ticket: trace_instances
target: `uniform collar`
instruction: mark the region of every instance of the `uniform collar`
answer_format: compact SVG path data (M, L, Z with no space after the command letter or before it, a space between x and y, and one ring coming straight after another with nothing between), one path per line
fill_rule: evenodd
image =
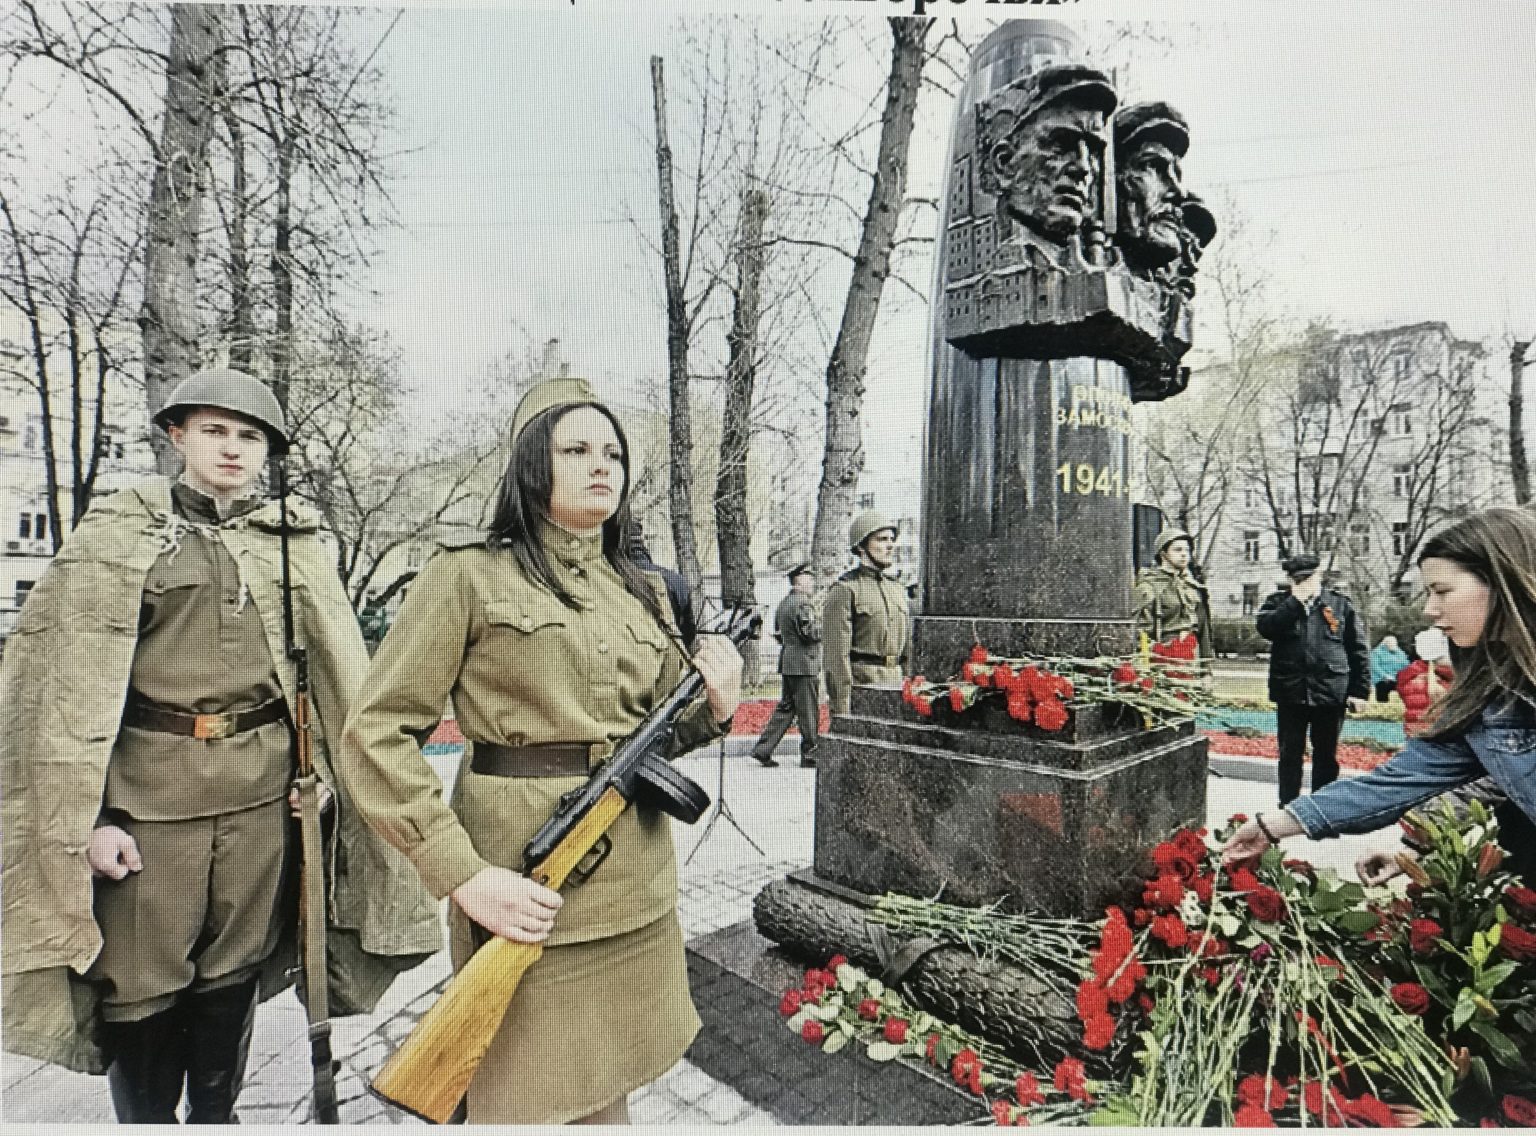
M603 557L603 535L601 529L594 536L584 537L572 533L551 522L541 523L540 537L545 549L551 554L566 563L585 562Z
M175 510L188 520L207 524L216 525L254 511L264 503L262 498L254 494L235 500L231 505L227 516L221 516L216 499L195 489L184 481L179 479L171 485L171 494Z

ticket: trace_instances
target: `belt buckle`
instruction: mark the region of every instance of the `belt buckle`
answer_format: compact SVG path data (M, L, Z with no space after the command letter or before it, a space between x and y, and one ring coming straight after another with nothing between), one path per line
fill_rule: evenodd
M235 715L231 713L220 713L218 714L199 714L194 717L193 734L194 738L205 740L219 740L231 737L235 732Z

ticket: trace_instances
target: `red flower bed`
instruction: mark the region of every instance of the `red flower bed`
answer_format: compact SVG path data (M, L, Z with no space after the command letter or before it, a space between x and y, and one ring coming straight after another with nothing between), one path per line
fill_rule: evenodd
M1210 739L1211 752L1218 755L1256 757L1274 760L1278 758L1277 739L1272 735L1256 738L1242 737L1214 730L1203 730L1203 734ZM1359 771L1366 771L1376 768L1391 756L1357 744L1342 742L1338 745L1337 754L1341 767Z
M762 731L777 704L777 700L762 699L758 700L742 701L738 706L731 730L732 735L745 735L755 737ZM830 708L824 703L820 707L820 731L825 732L830 726ZM791 730L797 730L796 726L792 723Z

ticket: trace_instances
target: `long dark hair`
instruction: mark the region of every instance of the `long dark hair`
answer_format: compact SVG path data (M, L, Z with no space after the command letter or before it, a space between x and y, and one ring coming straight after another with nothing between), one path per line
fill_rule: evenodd
M1525 508L1501 506L1480 511L1442 530L1426 542L1418 558L1419 565L1432 558L1448 560L1481 580L1489 589L1487 616L1479 641L1469 648L1451 648L1455 677L1439 705L1430 737L1443 737L1462 732L1476 721L1485 705L1514 696L1536 704L1536 514Z
M555 595L566 606L574 609L580 607L552 568L540 535L540 522L552 523L549 510L553 484L552 438L554 428L566 414L586 406L596 410L609 420L619 441L624 482L618 509L602 524L602 552L629 591L664 628L666 623L655 591L646 575L633 563L621 537L627 526L630 477L630 452L625 433L612 412L602 404L589 402L558 405L531 419L514 443L512 453L500 483L486 544L509 549L525 575Z

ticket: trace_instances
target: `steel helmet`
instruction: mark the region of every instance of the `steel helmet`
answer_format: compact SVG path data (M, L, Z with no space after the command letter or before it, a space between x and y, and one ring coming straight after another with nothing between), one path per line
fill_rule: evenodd
M866 510L855 516L849 528L849 546L852 551L857 552L871 535L885 529L889 529L899 532L899 526L875 510Z
M208 407L230 411L262 425L268 436L272 456L282 456L290 448L284 412L275 395L265 383L249 374L229 368L210 368L193 373L176 386L163 406L153 417L153 422L164 430L179 423L188 411L200 407Z
M1154 555L1160 557L1171 544L1181 540L1188 542L1193 549L1193 540L1189 533L1181 529L1171 528L1162 531L1157 538L1154 550Z

